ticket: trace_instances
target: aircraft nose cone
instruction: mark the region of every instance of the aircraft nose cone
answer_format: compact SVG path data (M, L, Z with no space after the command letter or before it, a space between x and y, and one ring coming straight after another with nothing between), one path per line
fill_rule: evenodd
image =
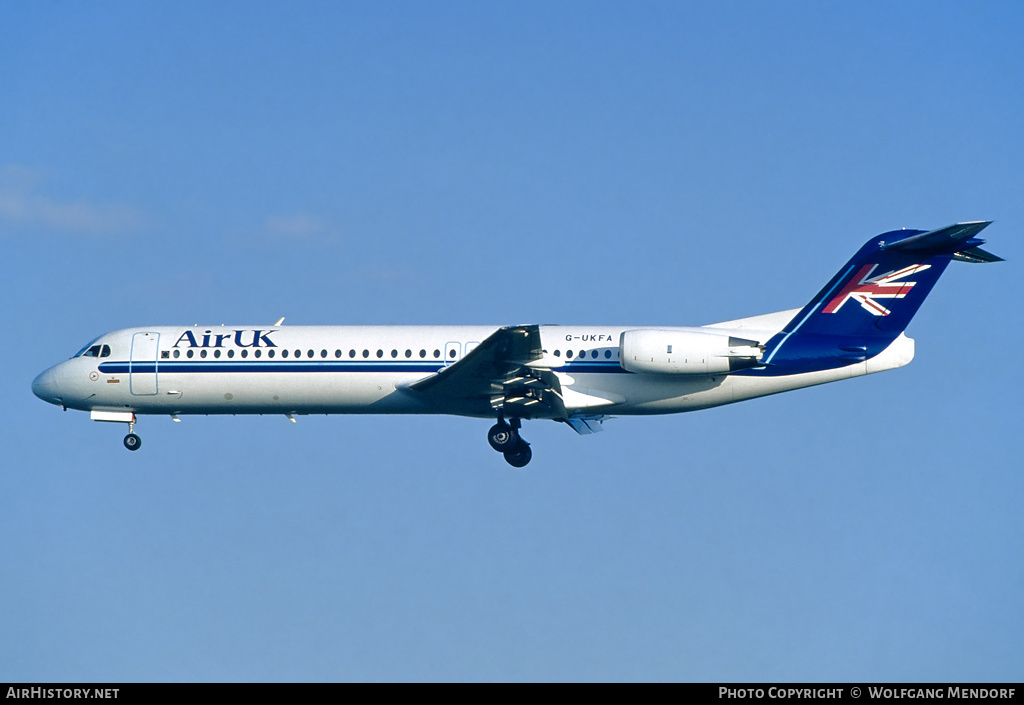
M45 371L36 377L32 384L32 390L35 396L47 402L54 404L62 404L62 395L60 389L58 376L54 368Z

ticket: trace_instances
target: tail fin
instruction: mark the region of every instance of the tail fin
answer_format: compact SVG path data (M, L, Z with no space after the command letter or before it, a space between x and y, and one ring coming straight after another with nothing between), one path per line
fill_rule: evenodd
M900 230L885 233L870 240L783 329L767 343L762 359L767 368L763 374L789 374L836 368L869 359L888 347L904 330L951 260L978 263L1001 261L998 257L979 248L985 241L974 237L991 222L980 221L954 224L934 231Z

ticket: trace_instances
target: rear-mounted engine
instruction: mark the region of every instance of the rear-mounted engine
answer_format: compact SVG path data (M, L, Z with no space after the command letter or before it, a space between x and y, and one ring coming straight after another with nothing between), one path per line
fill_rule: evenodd
M671 330L649 329L637 329L623 332L620 338L620 364L626 371L641 373L702 375L727 373L758 366L763 349L757 341L709 332L703 329L679 329Z

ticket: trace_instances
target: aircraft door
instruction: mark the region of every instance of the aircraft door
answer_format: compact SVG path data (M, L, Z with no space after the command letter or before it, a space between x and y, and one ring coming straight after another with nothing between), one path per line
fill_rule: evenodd
M159 338L159 333L154 332L134 333L132 340L129 367L129 382L131 395L155 395L158 389L157 377Z

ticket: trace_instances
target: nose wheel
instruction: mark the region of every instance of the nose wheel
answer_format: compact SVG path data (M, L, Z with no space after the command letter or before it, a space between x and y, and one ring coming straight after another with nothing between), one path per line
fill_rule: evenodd
M488 432L488 442L495 451L502 453L507 462L514 467L521 468L528 464L533 456L528 443L520 437L519 432L521 425L520 419L514 417L509 424L500 415L498 421Z
M137 451L141 446L141 438L133 432L134 426L134 421L129 423L129 433L124 437L123 442L125 448L131 451Z

